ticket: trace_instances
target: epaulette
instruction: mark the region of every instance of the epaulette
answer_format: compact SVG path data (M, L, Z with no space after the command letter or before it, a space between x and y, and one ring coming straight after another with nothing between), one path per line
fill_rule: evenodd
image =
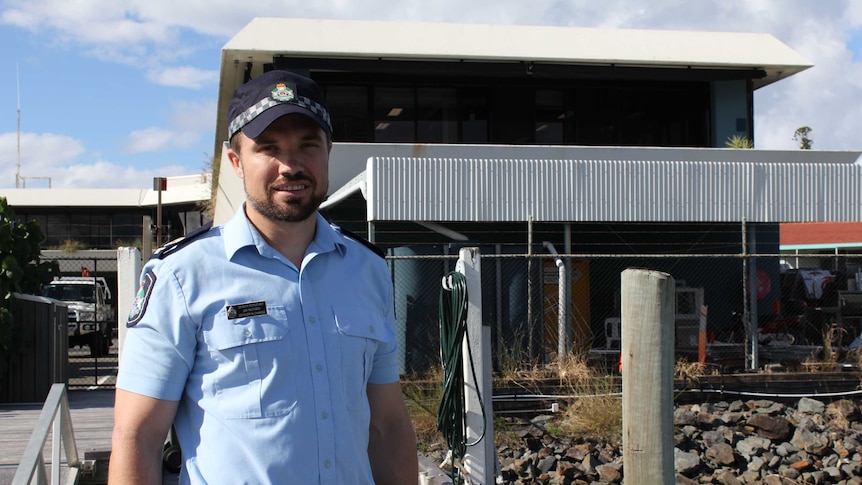
M150 258L151 259L163 259L172 253L181 248L198 237L208 232L213 226L212 222L208 222L199 228L192 231L183 236L182 236L167 243L154 251Z
M379 247L362 237L352 232L337 225L330 223L335 230L348 237L358 242L369 249L373 252L380 257L385 259L386 253Z

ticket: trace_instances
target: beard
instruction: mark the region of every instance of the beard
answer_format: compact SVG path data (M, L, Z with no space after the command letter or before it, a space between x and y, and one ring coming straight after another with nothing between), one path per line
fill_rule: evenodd
M315 214L320 205L327 199L326 190L318 191L313 192L312 197L305 202L301 199L288 199L284 202L276 202L274 195L277 191L268 186L264 199L251 195L246 189L246 195L247 203L256 211L269 220L280 222L298 222L306 220L310 217Z

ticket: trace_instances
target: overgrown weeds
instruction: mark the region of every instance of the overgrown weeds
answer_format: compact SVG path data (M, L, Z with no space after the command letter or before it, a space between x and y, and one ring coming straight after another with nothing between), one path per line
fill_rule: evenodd
M838 362L841 357L840 343L844 336L845 330L841 329L834 325L823 331L822 339L823 343L822 350L819 355L810 357L803 362L803 367L810 372L827 372L834 371Z
M600 367L589 366L585 354L572 354L558 361L558 378L561 385L572 397L564 408L562 415L557 423L549 423L549 429L558 429L557 434L575 437L588 437L608 440L614 442L620 442L622 434L622 408L620 388L620 382L616 377Z
M76 252L82 250L87 249L87 245L81 241L66 239L61 244L49 247L48 249L58 250L62 250L63 252L70 253Z
M674 371L674 378L688 382L698 383L699 379L707 374L705 363L697 362L691 362L684 358L682 358L676 361Z
M434 366L421 376L410 376L402 381L402 390L417 438L419 451L425 452L432 448L443 445L445 441L442 434L437 430L437 414L439 407L442 390L442 369L438 366Z
M587 360L586 354L573 353L548 364L538 364L510 356L508 361L511 365L494 374L494 388L498 391L505 388L519 388L526 394L553 394L552 400L559 404L560 412L542 426L547 433L556 438L590 438L621 444L622 434L622 413L621 380L615 369L609 369ZM403 387L420 445L420 451L441 449L447 446L442 435L436 428L436 417L442 390L442 369L435 367L425 374L405 379ZM835 335L827 333L823 354L809 360L807 368L813 371L834 371L837 360L855 364L856 368L862 368L862 349L847 350L833 345ZM519 430L530 423L526 420L498 415L495 419L495 445L512 447L524 444ZM701 379L716 372L717 367L708 367L701 363L680 359L675 364L673 378L697 385Z

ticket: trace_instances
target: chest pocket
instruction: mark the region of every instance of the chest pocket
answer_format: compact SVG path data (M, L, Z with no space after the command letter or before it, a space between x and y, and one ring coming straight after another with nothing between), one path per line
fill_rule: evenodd
M290 414L297 402L296 381L289 361L291 353L287 315L283 306L268 306L266 315L229 319L224 309L214 317L212 327L203 331L203 338L210 358L206 364L210 367L202 370L202 385L205 397L209 394L215 401L217 413L227 419L265 418Z
M394 341L394 336L388 326L384 322L383 316L361 307L347 306L342 305L333 307L340 340L341 355L344 378L342 382L347 408L353 411L363 411L368 409L366 386L372 371L375 353L381 343L388 343Z

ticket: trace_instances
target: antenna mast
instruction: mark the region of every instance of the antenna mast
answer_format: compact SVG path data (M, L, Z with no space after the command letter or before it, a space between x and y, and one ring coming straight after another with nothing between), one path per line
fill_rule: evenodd
M21 126L20 121L21 117L20 100L20 83L18 65L16 62L16 76L17 98L17 160L16 183L16 188L20 188L21 177L20 173L21 167Z
M26 188L26 179L42 179L48 181L48 188L51 188L52 181L51 177L24 177L20 175L21 167L21 126L20 121L21 117L20 100L20 82L18 65L16 62L17 101L17 160L16 183L16 188Z

